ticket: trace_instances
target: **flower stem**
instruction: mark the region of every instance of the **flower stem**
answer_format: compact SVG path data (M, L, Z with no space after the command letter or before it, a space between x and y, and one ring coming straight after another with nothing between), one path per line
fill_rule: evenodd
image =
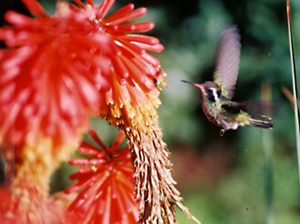
M298 166L299 182L300 180L300 127L299 114L299 110L297 106L298 93L297 84L297 76L296 69L294 52L293 39L292 20L290 4L290 0L286 0L287 16L288 30L289 42L290 56L291 64L292 78L293 94L294 98L293 101L295 102L293 106L294 106L295 127L296 139L296 143L298 162Z
M174 206L176 206L184 212L189 218L193 219L196 223L200 223L195 217L191 215L186 206L182 203L182 199L179 192L176 187L176 182L173 178L171 172L172 164L170 160L170 154L165 143L163 142L161 130L157 124L147 129L127 129L126 133L128 137L134 160L136 183L137 198L140 202L141 223L150 223L169 224L176 223L176 219L174 210Z
M200 223L189 211L182 201L182 197L176 187L176 182L173 178L172 173L172 163L170 159L170 154L165 143L162 139L162 132L159 126L157 109L160 103L158 96L160 91L155 90L147 95L143 104L124 104L121 106L115 105L111 105L107 113L100 114L112 124L118 127L124 131L127 137L132 156L135 173L135 181L136 197L139 202L140 223L146 224L150 223L163 224L172 224L176 223L175 213L174 209L176 206L185 213L187 217L199 224Z

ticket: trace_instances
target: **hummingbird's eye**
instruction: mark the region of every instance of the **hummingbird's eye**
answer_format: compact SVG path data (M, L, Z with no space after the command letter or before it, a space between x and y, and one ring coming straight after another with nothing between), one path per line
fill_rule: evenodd
M219 97L217 93L217 89L212 87L207 89L206 88L207 94L208 99L215 102L219 100Z
M211 88L210 88L206 90L210 93L213 93L213 89Z

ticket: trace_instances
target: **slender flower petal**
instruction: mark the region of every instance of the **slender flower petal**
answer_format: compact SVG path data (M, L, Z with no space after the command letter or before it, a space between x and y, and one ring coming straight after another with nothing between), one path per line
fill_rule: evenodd
M137 223L138 219L138 208L137 203L134 198L134 191L133 168L131 161L131 156L128 147L118 149L124 137L124 133L120 131L115 141L108 149L93 130L89 133L97 144L97 148L88 143L83 142L79 150L80 153L89 158L77 158L70 161L71 165L80 166L79 170L75 173L71 175L71 179L78 182L67 189L65 193L79 193L77 197L71 204L69 208L70 213L77 215L81 223L122 223L126 224Z
M23 1L29 10L32 14L33 15L39 17L47 16L47 15L44 9L37 1L27 0L23 0Z

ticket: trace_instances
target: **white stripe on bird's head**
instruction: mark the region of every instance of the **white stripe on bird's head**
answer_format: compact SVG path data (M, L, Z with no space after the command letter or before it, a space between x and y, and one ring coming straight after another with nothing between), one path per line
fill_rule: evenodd
M215 101L218 102L220 100L217 92L217 89L212 87L211 89L210 87L211 90Z

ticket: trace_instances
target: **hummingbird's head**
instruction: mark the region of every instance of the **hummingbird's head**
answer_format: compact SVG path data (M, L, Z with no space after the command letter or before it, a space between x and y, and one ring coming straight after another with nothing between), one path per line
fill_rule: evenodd
M213 82L209 81L199 85L199 87L195 85L197 87L198 87L204 96L207 97L208 100L212 102L216 102L220 100L221 94L221 90L217 84Z
M181 80L182 82L190 84L194 86L199 89L200 89L201 93L202 96L206 98L210 101L213 102L218 102L221 96L221 90L219 86L215 83L211 81L204 82L203 84L200 84L189 81L183 80Z

